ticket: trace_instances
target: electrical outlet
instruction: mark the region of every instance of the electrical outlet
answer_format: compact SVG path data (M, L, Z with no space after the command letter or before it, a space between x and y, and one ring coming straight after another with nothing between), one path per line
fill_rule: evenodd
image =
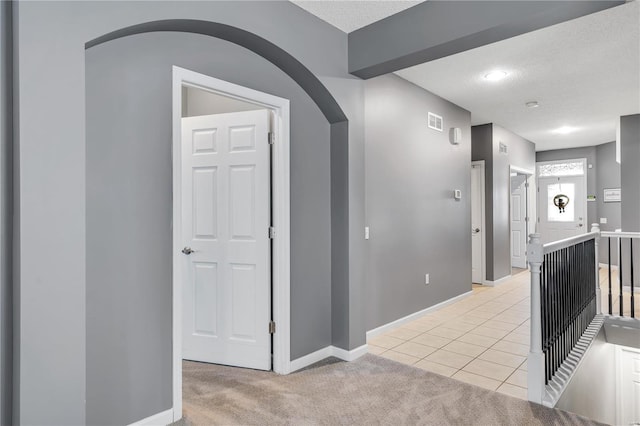
M607 218L600 218L600 224L607 224Z
M426 274L425 275L425 285L431 284L430 283L430 277L428 273Z

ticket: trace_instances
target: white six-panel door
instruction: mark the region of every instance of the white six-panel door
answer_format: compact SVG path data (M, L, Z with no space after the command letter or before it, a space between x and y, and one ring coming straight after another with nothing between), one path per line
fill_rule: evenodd
M484 168L479 165L473 164L471 172L471 212L472 220L471 224L472 244L472 283L484 284L483 267L484 258L483 255L483 235L484 231L483 214L483 206L482 199L484 190L483 183L483 178Z
M527 215L527 199L526 180L521 182L517 180L518 184L517 188L511 188L511 194L510 217L511 222L510 226L511 230L511 261L513 267L522 268L527 268L526 259L527 227L526 219ZM515 181L512 178L512 183Z
M183 256L182 271L183 293L183 359L267 370L271 370L271 336L269 332L269 323L271 319L271 272L269 231L270 221L270 151L268 142L269 122L270 118L267 110L254 111L182 118L182 222Z

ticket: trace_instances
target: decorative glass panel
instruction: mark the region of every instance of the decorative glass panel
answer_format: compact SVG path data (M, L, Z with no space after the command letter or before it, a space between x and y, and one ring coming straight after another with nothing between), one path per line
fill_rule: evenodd
M584 162L580 161L567 161L569 162L547 164L543 164L538 166L538 176L542 177L575 176L580 176L584 175Z
M548 222L573 222L575 218L575 183L555 183L547 185L548 203Z

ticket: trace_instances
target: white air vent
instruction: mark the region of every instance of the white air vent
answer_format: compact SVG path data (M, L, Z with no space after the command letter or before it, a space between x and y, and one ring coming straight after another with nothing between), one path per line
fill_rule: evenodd
M442 131L443 131L443 120L441 116L429 112L428 115L428 127L435 130Z

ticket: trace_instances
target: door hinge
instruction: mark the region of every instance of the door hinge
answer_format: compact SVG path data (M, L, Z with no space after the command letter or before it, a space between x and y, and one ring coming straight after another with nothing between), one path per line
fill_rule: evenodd
M275 228L272 226L270 226L268 232L269 237L270 239L274 239L275 237Z
M270 321L269 324L269 332L270 334L274 334L276 330L276 323L274 321Z
M525 187L528 188L529 188L529 183L527 183L529 182L525 183Z
M268 135L268 143L269 145L273 145L275 142L275 137L273 132L269 132Z
M525 222L529 222L529 217L526 217L524 218Z

